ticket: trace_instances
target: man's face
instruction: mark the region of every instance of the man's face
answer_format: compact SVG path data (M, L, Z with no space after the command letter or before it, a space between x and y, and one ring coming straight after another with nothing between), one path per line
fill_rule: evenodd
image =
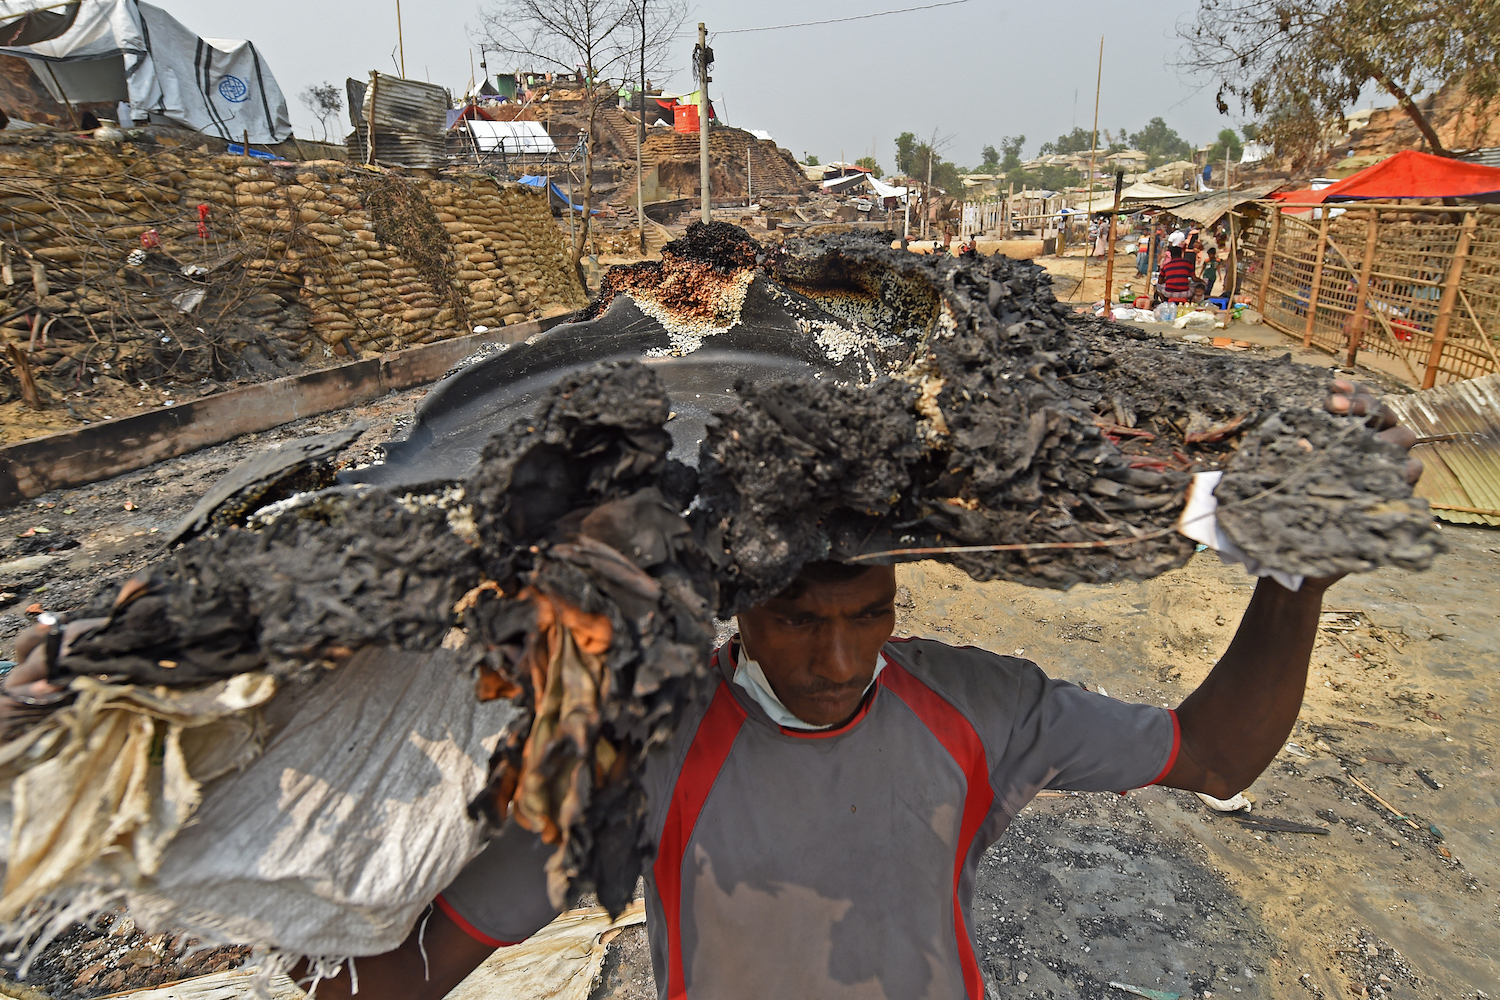
M780 701L803 722L818 726L842 724L854 715L873 674L879 651L894 629L895 568L874 566L859 576L839 582L809 582L797 598L778 596L737 616L746 655L758 662Z

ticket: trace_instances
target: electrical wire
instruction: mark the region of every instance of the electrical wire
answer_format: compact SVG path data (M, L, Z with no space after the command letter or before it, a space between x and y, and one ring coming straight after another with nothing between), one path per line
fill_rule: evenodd
M712 32L712 35L745 33L838 23L933 9L968 3L971 0L945 0L941 2L892 10L813 21L737 29L730 29Z

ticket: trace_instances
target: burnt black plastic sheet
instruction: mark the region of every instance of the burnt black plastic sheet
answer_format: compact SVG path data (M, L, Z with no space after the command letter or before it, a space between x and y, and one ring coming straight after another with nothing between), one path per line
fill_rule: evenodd
M629 296L620 296L595 320L560 325L521 344L466 362L435 385L418 409L407 435L384 445L385 463L341 474L340 481L369 483L391 488L464 478L474 469L486 440L534 407L541 393L567 375L602 361L637 360L655 369L667 389L675 415L667 424L675 443L670 457L695 466L709 413L726 409L733 403L735 382L818 376L862 383L884 365L873 342L833 363L798 326L798 314L816 310L783 292L773 299L759 276L751 283L737 323L724 332L707 334L701 347L686 354L675 354L671 336L659 321L645 314Z

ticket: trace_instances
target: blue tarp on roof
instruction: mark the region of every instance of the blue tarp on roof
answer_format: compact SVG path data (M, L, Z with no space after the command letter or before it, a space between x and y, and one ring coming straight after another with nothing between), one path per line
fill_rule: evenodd
M583 212L583 205L572 203L567 194L553 182L550 186L551 193L563 205L570 208L576 212ZM537 175L524 175L519 178L519 182L537 188L542 188L549 184L545 177ZM597 215L599 210L592 210L591 215Z

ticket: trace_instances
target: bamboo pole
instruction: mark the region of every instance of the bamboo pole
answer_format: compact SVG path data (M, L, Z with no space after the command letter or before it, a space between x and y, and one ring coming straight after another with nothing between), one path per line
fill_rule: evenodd
M1489 336L1480 322L1478 316L1461 287L1458 291L1458 295L1478 333L1480 342L1491 359L1495 364L1495 371L1500 373L1500 356L1496 352Z
M641 256L646 256L648 250L645 221L643 189L643 146L646 134L647 92L645 73L647 16L646 0L639 0L639 11L641 19L641 32L639 94L639 120L637 124L636 179L638 209L639 249Z
M1120 208L1124 174L1123 170L1116 170L1115 193L1113 212L1110 217L1106 253L1106 263L1103 298L1105 303L1106 317L1112 317L1113 308L1111 299L1117 234L1117 221Z
M1423 376L1421 387L1425 389L1433 387L1442 357L1459 289L1459 284L1477 223L1477 214L1470 212L1466 216L1445 282L1433 331L1431 348Z
M1436 510L1444 510L1496 517L1500 517L1500 509L1463 506L1433 502L1429 501L1428 508Z
M1227 251L1223 265L1226 270L1224 282L1224 297L1232 311L1238 287L1238 236L1235 210L1231 207L1227 214L1226 238Z
M699 123L700 145L701 220L706 225L712 223L711 206L709 143L708 137L709 119L708 83L707 36L705 23L700 22L698 26Z
M1263 317L1266 313L1266 306L1275 252L1279 236L1282 218L1282 213L1279 208L1274 211L1271 221L1271 228L1262 264L1262 271L1257 308Z
M1330 222L1329 213L1325 208L1320 223L1313 278L1309 291L1306 323L1304 332L1303 347L1311 347L1316 315L1316 311L1321 291L1321 284L1325 257L1327 250L1328 230Z
M404 61L404 34L402 24L402 18L400 4L400 0L396 0L395 6L398 31L398 45L400 53L400 69L402 78L406 79L406 73Z
M1094 113L1089 172L1087 182L1089 191L1088 206L1088 215L1085 221L1085 239L1088 240L1088 231L1092 221L1093 191L1093 179L1097 149L1098 130L1097 125L1100 96L1102 89L1102 61L1105 37L1101 34L1096 83L1096 99ZM1092 244L1088 244L1085 248L1079 286L1080 291L1084 289L1087 277L1089 255L1092 250Z
M1367 229L1365 251L1360 270L1356 291L1357 299L1354 312L1350 322L1350 335L1345 362L1346 367L1352 367L1356 364L1358 351L1361 345L1367 316L1371 277L1376 250L1378 235L1378 213L1372 210L1367 221Z

